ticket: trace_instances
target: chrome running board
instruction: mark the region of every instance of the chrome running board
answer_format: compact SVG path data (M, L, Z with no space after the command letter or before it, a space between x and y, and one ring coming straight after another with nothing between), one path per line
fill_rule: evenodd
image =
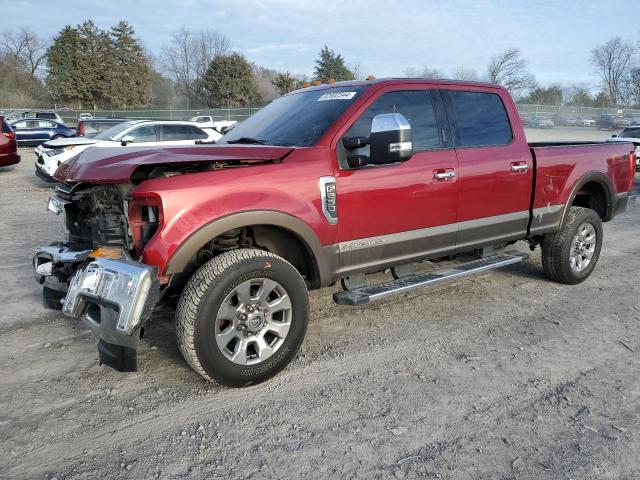
M352 290L347 290L334 293L333 297L336 304L353 306L367 304L400 293L453 280L485 271L523 262L529 258L528 254L517 251L510 251L463 263L448 269L412 275L376 285L368 286Z

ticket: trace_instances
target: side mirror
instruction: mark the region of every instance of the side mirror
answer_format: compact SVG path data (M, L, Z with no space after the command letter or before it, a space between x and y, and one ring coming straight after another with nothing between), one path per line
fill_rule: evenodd
M610 137L615 138L618 136L615 134L614 134Z
M372 121L371 134L369 139L370 151L370 157L368 163L373 164L388 164L406 161L410 159L413 153L412 136L411 126L406 118L401 113L391 113L376 115Z
M130 135L125 135L127 136L122 137L121 141L121 145L124 146L125 146L129 143L130 143L134 141L134 137Z

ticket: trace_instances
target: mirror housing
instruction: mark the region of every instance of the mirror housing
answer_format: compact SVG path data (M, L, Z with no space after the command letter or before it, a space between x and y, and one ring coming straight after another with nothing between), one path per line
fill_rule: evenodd
M614 134L610 137L612 138L616 138L617 136L618 135Z
M412 135L411 127L407 119L400 113L377 114L372 121L371 134L369 139L370 151L369 159L367 163L376 165L387 164L402 162L409 160L413 154Z
M121 138L121 145L124 146L125 146L129 143L133 142L134 140L133 136L127 135Z

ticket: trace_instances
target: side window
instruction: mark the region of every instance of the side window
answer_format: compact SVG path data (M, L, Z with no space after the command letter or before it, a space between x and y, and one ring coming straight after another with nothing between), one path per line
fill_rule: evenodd
M208 136L204 131L199 128L192 125L188 125L189 131L189 138L192 139L203 139L208 138Z
M27 122L23 120L13 124L13 128L16 129L21 129L26 128L27 124Z
M498 94L478 92L450 91L448 92L457 126L457 136L455 146L468 147L505 145L511 142L513 136L508 116L502 101Z
M194 139L207 137L205 135L202 137L199 136L199 133L195 135L192 129L193 128L199 132L202 132L198 129L189 125L163 125L164 135L164 141L171 141L192 140Z
M36 120L28 120L26 123L26 128L33 129L35 129L42 128L40 124L40 121Z
M38 123L39 128L55 128L58 126L55 123L47 120L40 120Z
M129 136L133 137L133 142L141 142L139 143L148 142L153 142L157 141L157 126L151 125L144 125L146 126L141 126L134 129L124 136Z
M349 129L345 135L347 137L369 137L372 120L376 115L386 113L401 113L410 123L412 130L413 148L414 152L441 148L440 138L438 132L438 128L430 91L425 90L387 92L379 97L359 118ZM358 152L363 155L367 152Z

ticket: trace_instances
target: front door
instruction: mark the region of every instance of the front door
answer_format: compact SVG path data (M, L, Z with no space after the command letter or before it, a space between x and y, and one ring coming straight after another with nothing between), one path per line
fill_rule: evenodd
M381 264L391 265L407 263L422 257L448 251L455 247L456 233L458 184L456 155L449 142L449 132L443 121L444 111L440 94L435 90L413 86L404 89L389 88L381 93L357 118L337 143L336 150L339 166L336 172L340 266L339 273L345 275L351 272L380 269ZM342 137L369 137L373 117L384 113L400 113L406 117L412 127L413 155L408 161L398 164L349 168L346 163L346 155L369 155L369 146L348 152L343 148Z

